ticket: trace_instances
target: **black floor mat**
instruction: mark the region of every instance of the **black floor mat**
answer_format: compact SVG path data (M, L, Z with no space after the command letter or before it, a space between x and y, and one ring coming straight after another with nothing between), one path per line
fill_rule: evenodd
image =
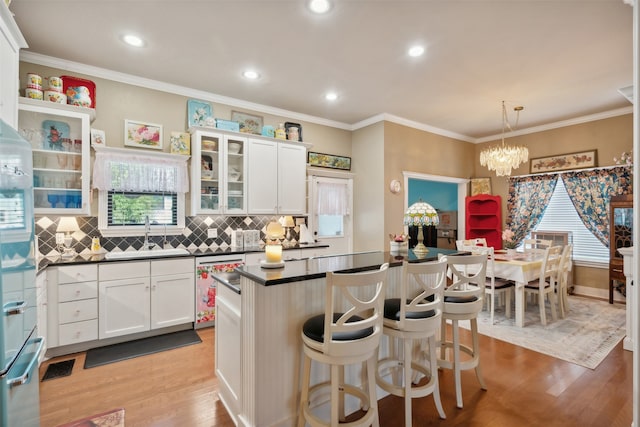
M71 360L60 361L62 362L51 363L47 368L43 377L41 381L67 376L71 375L75 361L75 359L69 359Z
M194 330L187 330L168 334L122 343L89 350L86 354L84 369L100 366L132 358L199 343L202 341Z

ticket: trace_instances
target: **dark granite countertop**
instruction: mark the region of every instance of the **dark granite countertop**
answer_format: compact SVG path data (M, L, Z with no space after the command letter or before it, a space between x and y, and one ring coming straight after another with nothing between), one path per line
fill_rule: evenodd
M398 255L387 252L372 252L320 257L310 259L293 261L286 261L284 267L274 269L261 267L257 265L247 265L235 268L239 274L265 286L295 282L326 277L326 272L339 272L352 273L376 269L386 262L392 267L401 266L405 258L409 262L425 262L437 260L439 254L448 255L462 253L456 250L436 248L429 248L429 252L423 257L417 257L410 249L408 254Z
M215 250L207 249L203 250L199 249L188 250L189 254L158 256L151 257L145 256L128 258L124 259L105 259L105 253L97 254L79 254L74 257L67 258L59 257L43 257L38 259L38 270L42 270L48 266L73 265L101 262L125 262L135 260L143 260L182 257L195 257L252 253L265 251L263 247L254 247L242 249L228 247L224 249L220 248ZM330 246L326 244L302 244L284 248L284 250L310 249Z

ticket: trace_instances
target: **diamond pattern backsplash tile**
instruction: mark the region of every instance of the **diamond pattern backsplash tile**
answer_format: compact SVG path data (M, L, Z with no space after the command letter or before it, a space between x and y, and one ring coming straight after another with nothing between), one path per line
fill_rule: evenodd
M231 244L231 231L240 229L245 230L261 230L261 238L264 239L264 232L267 224L272 221L277 221L280 217L260 216L227 217L223 216L210 217L206 216L186 217L184 231L179 235L167 235L167 240L172 248L203 249L215 250L228 248ZM72 246L79 254L86 254L90 253L92 237L99 237L102 248L107 252L115 250L124 251L133 249L137 250L143 247L144 236L116 237L103 237L98 228L98 217L76 217L81 230L72 234L73 240ZM59 217L44 217L36 217L36 233L38 237L38 251L41 256L56 257L61 254L55 242L56 229L59 221ZM299 226L291 229L291 243L296 243L299 239ZM208 238L207 233L208 228L216 228L218 232L218 237L214 239ZM163 236L150 236L149 241L161 245L163 240Z

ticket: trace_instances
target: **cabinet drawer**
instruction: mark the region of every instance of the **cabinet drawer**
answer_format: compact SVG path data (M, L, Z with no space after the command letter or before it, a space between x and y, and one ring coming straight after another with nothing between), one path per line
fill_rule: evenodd
M97 319L67 324L59 326L59 345L68 345L87 341L96 340L98 337L98 323Z
M99 271L100 281L125 279L143 277L148 277L150 272L149 261L132 261L128 262L102 263L99 266Z
M194 259L190 257L186 258L181 258L169 259L155 260L151 261L151 276L185 273L191 273L195 271Z
M91 265L80 265L57 267L58 273L57 283L60 284L78 282L93 281L97 280L98 275L97 270L97 265L89 264Z
M95 298L93 299L67 302L58 304L58 320L60 325L74 322L87 321L85 320L96 319L98 316L98 302Z
M58 301L63 302L81 300L93 298L97 298L97 281L92 281L88 282L84 282L64 284L58 286Z

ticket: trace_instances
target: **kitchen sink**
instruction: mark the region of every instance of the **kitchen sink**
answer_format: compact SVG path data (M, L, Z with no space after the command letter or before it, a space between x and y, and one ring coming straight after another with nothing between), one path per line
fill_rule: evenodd
M181 248L177 248L163 249L159 249L141 250L136 251L114 252L110 252L104 255L106 259L127 259L136 258L159 257L171 256L180 255L185 255L190 254L188 250Z

